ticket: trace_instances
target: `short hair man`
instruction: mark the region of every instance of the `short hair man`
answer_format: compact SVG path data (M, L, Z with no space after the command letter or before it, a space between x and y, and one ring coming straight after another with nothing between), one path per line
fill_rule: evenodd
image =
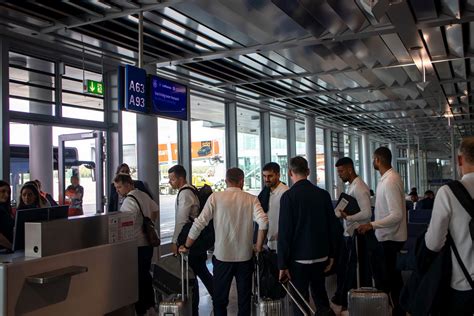
M405 198L404 187L400 176L391 166L392 157L391 152L387 147L380 147L374 151L373 167L380 172L381 178L377 186L375 210L375 221L366 224L360 225L358 229L359 233L364 234L371 230L375 230L375 234L379 243L378 247L371 255L372 268L376 287L391 295L392 301L394 306L393 311L393 315L405 315L400 306L399 301L400 293L403 283L400 271L396 269L397 254L402 249L403 245L407 239L407 228Z
M340 230L338 230L339 223L334 213L329 193L313 184L307 178L310 173L306 159L300 156L289 159L289 175L294 183L291 188L282 195L280 207L278 246L278 266L280 270L280 281L291 279L296 287L308 301L309 297L309 286L318 312L330 315L335 315L330 308L325 286L325 279L324 272L329 270L333 264ZM302 313L295 308L295 316Z
M188 184L186 177L187 174L185 168L181 165L175 165L168 170L169 182L172 188L178 190L175 206L175 222L174 233L172 239L172 252L176 255L178 251L177 245L178 237L185 225L199 216L200 202L197 196L196 188ZM207 252L201 253L191 253L189 256L189 264L193 270L194 274L200 278L211 296L213 295L213 278L206 266L207 256ZM198 315L199 301L199 288L197 283L193 288L193 298L192 303L193 311L193 315Z
M372 286L371 278L368 260L367 248L364 236L354 236L354 228L361 224L369 223L372 213L371 209L370 192L369 188L365 182L359 177L355 171L353 160L348 157L343 157L337 161L335 165L338 174L343 183L349 182L347 194L355 198L360 209L356 214L349 215L343 211L335 210L336 216L343 219L344 231L343 243L340 248L337 273L337 290L332 300L337 305L342 305L343 309L347 309L347 294L349 290L356 287L356 281L357 277L356 273L357 261L359 262L361 281L361 286ZM355 245L356 241L358 244L358 254L356 254ZM375 238L372 231L371 237Z
M262 169L262 174L265 186L258 196L260 202L264 210L267 214L269 222L267 237L268 241L267 246L272 250L277 250L278 228L278 222L280 210L280 201L282 194L289 189L287 185L280 181L280 166L274 162L269 162Z
M129 174L117 174L114 179L114 184L118 193L125 198L120 209L123 212L133 212L135 217L134 226L135 235L137 239L138 253L138 265L139 297L138 301L135 305L136 315L145 315L148 309L154 305L154 294L152 284L152 279L150 273L151 260L153 255L153 247L150 246L142 230L143 222L143 215L149 217L155 222L158 216L159 208L157 204L145 193L139 190L134 188L134 182ZM140 212L140 208L143 214ZM134 198L128 197L133 196Z
M125 196L120 196L114 186L114 183L111 183L110 189L110 193L108 207L108 212L112 212L120 210L122 204ZM133 180L135 188L141 191L146 193L152 199L154 198L143 182L139 180ZM117 167L115 176L122 173L130 175L131 173L130 167L126 163L122 163Z
M215 247L213 261L214 271L214 294L213 299L214 315L218 316L227 315L228 298L232 279L236 278L238 297L238 316L251 315L251 295L253 264L253 221L257 222L259 226L258 236L255 250L260 253L267 232L268 218L263 210L257 197L243 191L244 181L244 172L238 168L231 168L226 171L226 190L221 192L214 192L208 199L200 215L196 218L190 231L185 245L180 247L179 252L187 252L202 231L212 219L214 220L215 238Z
M474 275L474 260L473 241L470 233L469 224L472 218L463 207L455 196L452 190L446 184L438 190L435 200L431 220L425 238L426 245L428 249L438 253L445 244L447 235L449 232L471 279ZM452 255L452 270L443 272L451 274L451 278L450 287L443 298L443 304L444 310L440 312L443 315L470 315L474 314L474 289L472 289L459 265L458 261ZM470 136L463 139L460 145L458 157L457 157L460 174L462 177L460 181L473 199L474 195L474 137Z

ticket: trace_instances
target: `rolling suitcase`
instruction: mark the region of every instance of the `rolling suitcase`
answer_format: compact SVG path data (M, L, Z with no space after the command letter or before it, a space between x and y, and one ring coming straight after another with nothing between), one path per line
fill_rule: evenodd
M282 299L274 300L269 298L261 297L260 285L260 274L259 255L257 255L255 262L254 285L254 292L256 307L256 316L284 316L283 310L283 306Z
M356 268L357 289L350 290L348 294L348 311L351 316L364 316L368 315L387 316L391 315L389 304L389 299L387 294L372 287L360 287L359 263L358 256L358 244L356 240L355 245L357 260L357 270ZM354 235L356 239L358 237Z
M188 260L184 258L186 256L181 254L181 294L173 294L166 296L162 300L159 305L159 316L188 316L192 314L192 298L189 294L189 269ZM184 263L186 260L186 264Z
M305 300L303 296L291 281L287 280L287 284L281 283L282 287L284 288L292 302L297 306L304 316L310 316L315 315L315 310L311 307L310 303Z

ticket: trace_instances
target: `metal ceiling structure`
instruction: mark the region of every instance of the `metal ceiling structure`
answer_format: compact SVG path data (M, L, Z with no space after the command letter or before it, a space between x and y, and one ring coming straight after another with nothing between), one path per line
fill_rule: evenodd
M113 0L15 1L0 2L0 29L2 33L15 34L77 49L83 48L122 62L133 62L137 59L138 35L138 12L144 12L144 47L145 63L155 65L158 73L180 78L194 85L294 115L312 115L323 123L370 132L392 141L407 142L407 137L419 139L423 147L437 147L450 141L449 124L453 125L458 136L473 135L473 110L471 106L474 90L472 86L474 65L474 0L320 0L198 0L178 1Z

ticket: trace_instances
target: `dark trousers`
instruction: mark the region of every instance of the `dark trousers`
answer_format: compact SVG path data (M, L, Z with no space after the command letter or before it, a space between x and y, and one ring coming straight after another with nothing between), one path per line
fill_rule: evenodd
M302 294L306 301L309 301L309 288L311 288L312 297L318 311L319 312L324 312L330 310L325 284L324 270L327 265L327 262L323 262L310 264L304 264L293 262L290 266L289 270L292 282L298 290ZM294 310L294 315L303 315L295 305Z
M188 260L189 258L189 265L193 271L196 276L199 277L205 286L211 297L213 297L213 277L207 268L206 264L207 258L207 253L202 254L194 255L189 255ZM199 285L196 279L195 285L194 283L193 287L192 306L193 311L193 315L197 316L199 307Z
M139 291L138 300L135 304L135 309L137 314L145 314L148 309L154 305L154 295L152 283L152 278L150 272L151 262L153 254L153 247L149 246L138 247L138 289Z
M401 273L396 267L397 255L403 246L404 242L390 241L379 242L378 246L373 249L371 256L371 264L376 288L385 292L390 295L393 305L393 315L401 315L405 316L405 312L402 311L399 302L400 293L403 286L403 283Z
M337 289L335 294L334 303L347 307L347 294L350 289L357 288L357 259L359 262L359 268L360 286L365 287L371 287L372 285L371 276L366 243L366 236L362 235L358 235L353 237L345 237L341 238L341 243L338 261L337 272ZM356 252L355 242L358 242L358 255Z
M215 316L227 316L227 308L229 301L229 293L233 278L235 277L236 281L238 298L238 316L251 316L251 300L252 276L254 265L252 260L241 262L224 262L213 257L214 291L213 301L214 313Z
M460 316L472 316L474 313L474 290L464 291L459 291L452 289L450 289L446 298L445 304L443 304L444 309L441 313L442 316L449 316L453 315Z

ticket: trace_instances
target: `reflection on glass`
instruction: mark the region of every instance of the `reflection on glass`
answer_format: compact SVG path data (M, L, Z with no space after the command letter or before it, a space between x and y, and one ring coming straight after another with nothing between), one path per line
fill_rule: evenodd
M175 201L177 192L171 188L169 184L168 171L172 166L178 163L178 144L177 121L168 119L158 118L158 150L159 172L160 213L160 230L162 242L167 242L172 237L175 221Z
M191 132L192 180L192 184L198 188L202 187L206 184L212 187L213 191L221 191L225 189L225 176L226 170L225 163L226 159L225 154L225 105L222 101L194 95L191 95Z
M288 183L288 159L287 155L288 151L287 146L287 128L286 119L273 116L272 115L270 120L271 132L271 160L279 164L280 166L280 178L282 182Z
M261 188L261 176L260 135L260 116L259 112L249 110L241 108L237 108L237 114L238 162L238 166L244 171L245 179L245 184L244 189L253 194L258 194Z
M328 189L326 188L325 173L325 159L324 136L324 130L321 128L316 128L316 145L317 167L317 185L324 189Z

